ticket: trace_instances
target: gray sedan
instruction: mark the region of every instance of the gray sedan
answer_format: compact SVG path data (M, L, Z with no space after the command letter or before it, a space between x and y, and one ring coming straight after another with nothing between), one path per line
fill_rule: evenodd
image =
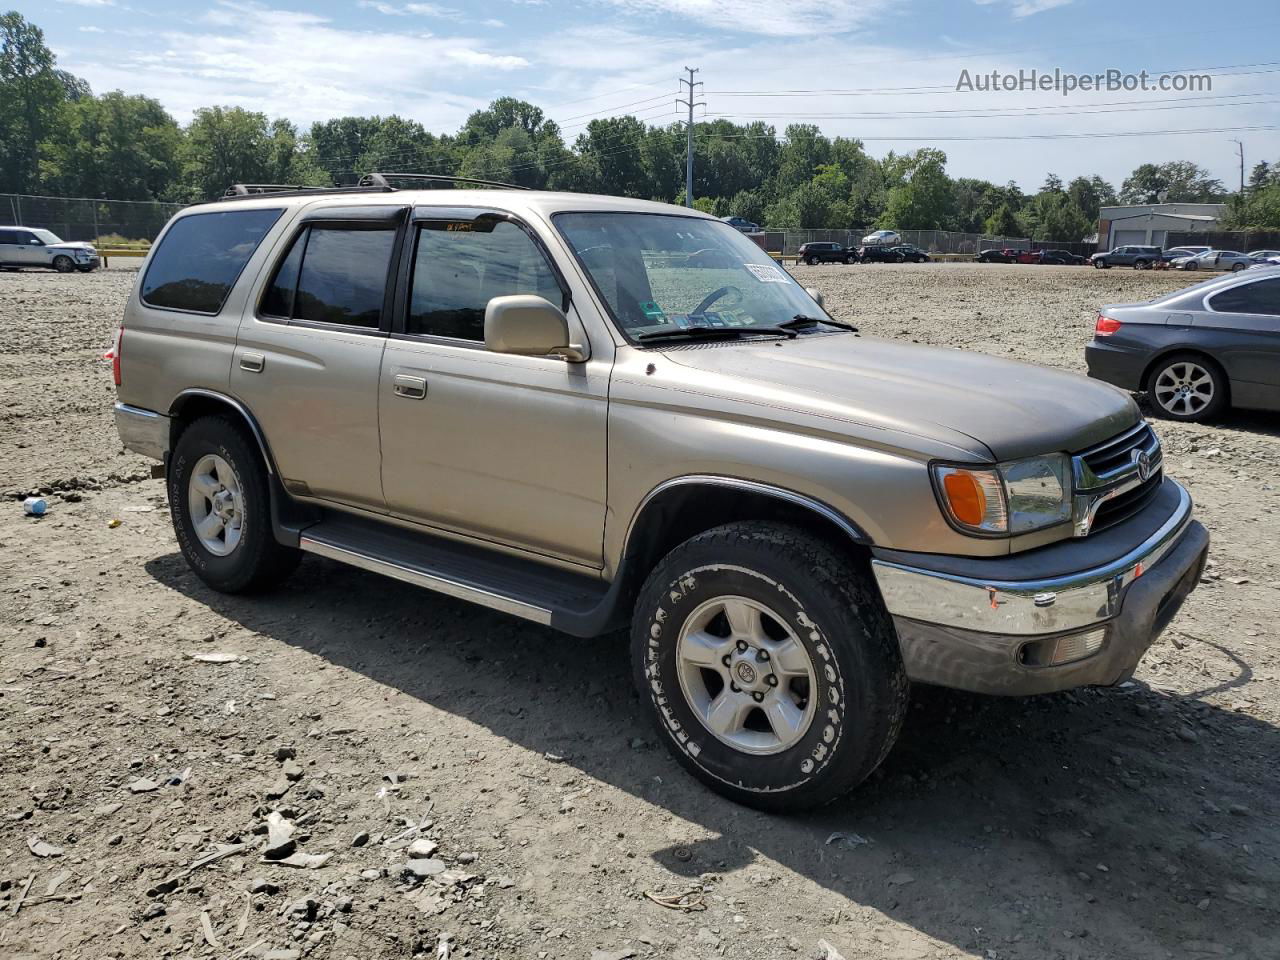
M1176 269L1193 271L1198 270L1241 271L1252 266L1255 262L1250 256L1234 251L1210 250L1191 257L1173 259L1172 266Z
M1157 413L1170 419L1192 421L1211 419L1229 407L1280 410L1280 267L1263 267L1215 278L1144 303L1105 305L1097 315L1094 338L1085 349L1089 375L1132 391L1147 391Z

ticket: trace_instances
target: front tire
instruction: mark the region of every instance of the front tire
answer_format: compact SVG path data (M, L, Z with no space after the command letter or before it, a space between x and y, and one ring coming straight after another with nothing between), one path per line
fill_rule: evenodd
M70 273L75 269L75 265L71 257L64 255L58 255L52 260L52 265L55 270L60 273Z
M168 465L168 493L175 534L181 550L192 570L210 587L224 593L250 592L272 586L287 577L299 563L301 553L280 544L274 537L270 516L270 497L266 470L256 446L239 426L226 417L214 415L195 420L180 435Z
M684 767L717 792L746 805L769 811L798 811L834 801L865 779L887 755L900 729L910 692L893 625L867 573L824 542L796 528L771 523L741 522L714 528L683 543L666 556L650 574L637 601L632 630L633 671L642 697L651 705L662 739Z

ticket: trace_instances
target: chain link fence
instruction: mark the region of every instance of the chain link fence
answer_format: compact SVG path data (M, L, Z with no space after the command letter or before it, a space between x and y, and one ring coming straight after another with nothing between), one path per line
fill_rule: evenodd
M66 198L0 193L0 224L48 229L63 240L99 242L106 237L133 242L151 242L174 213L183 208L183 204L148 201L127 201L85 198Z

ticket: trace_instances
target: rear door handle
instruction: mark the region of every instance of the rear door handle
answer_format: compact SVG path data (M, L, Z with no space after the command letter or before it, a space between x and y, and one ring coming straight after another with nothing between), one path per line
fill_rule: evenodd
M259 373L264 369L265 363L265 358L263 355L254 353L245 353L240 356L239 364L240 368L245 371Z
M427 385L425 378L405 375L396 375L393 379L393 392L396 396L413 399L420 399L426 397Z

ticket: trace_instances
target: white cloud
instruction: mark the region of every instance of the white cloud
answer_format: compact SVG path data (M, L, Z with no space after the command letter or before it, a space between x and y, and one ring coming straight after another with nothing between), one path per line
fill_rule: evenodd
M454 9L430 3L412 2L399 6L379 0L359 0L358 7L373 9L382 14L392 16L407 16L411 15L428 16L449 19L461 19L461 13Z
M111 7L116 5L114 0L56 0L60 3L68 4L85 7Z
M978 5L985 6L1000 3L1010 6L1013 17L1021 19L1027 17L1072 3L1075 0L974 0Z
M411 29L399 31L342 28L317 14L286 11L250 3L221 2L189 29L148 35L143 46L114 54L109 62L76 62L64 57L63 65L89 80L95 89L119 88L158 97L182 122L197 108L216 104L235 105L288 118L300 124L347 114L399 114L414 118L436 131L456 129L468 114L506 90L493 74L507 74L529 66L529 61L474 37L440 35ZM253 30L240 29L244 22L252 22Z
M892 0L790 0L784 3L777 0L737 0L730 4L717 0L604 0L616 7L635 14L665 14L689 19L720 30L772 36L816 36L849 33L862 27L891 5Z
M80 26L78 28L79 32L88 33L94 33L98 34L105 33L104 29L94 26Z

